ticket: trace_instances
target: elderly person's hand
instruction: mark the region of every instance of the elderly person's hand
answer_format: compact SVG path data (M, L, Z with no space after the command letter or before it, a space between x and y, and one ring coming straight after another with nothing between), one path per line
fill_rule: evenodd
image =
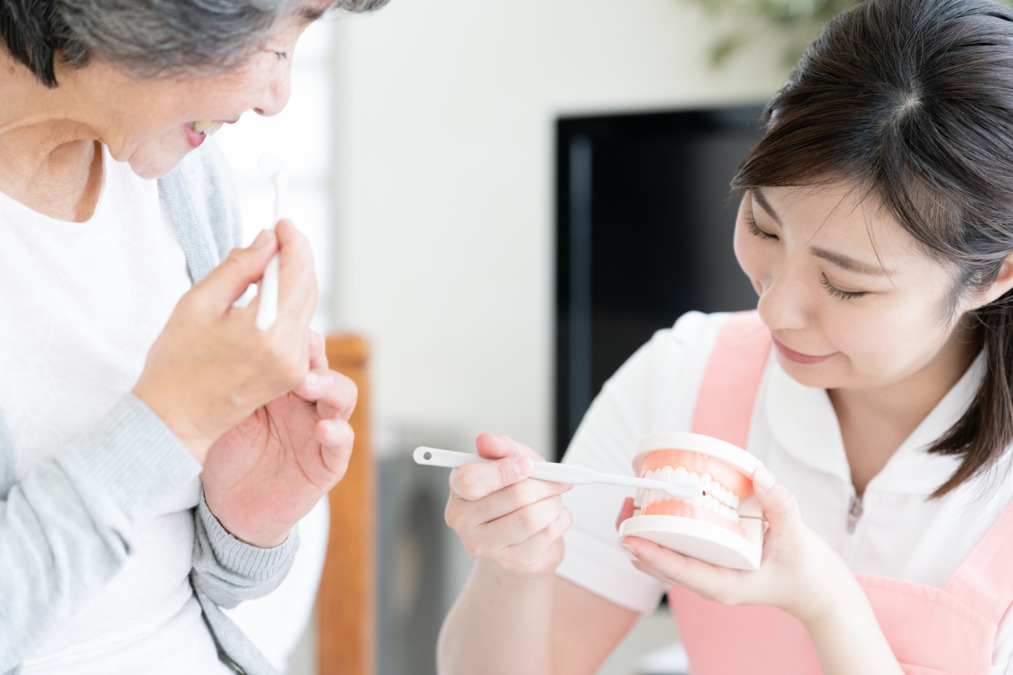
M298 387L257 410L215 443L209 451L202 478L207 505L225 528L240 540L262 547L271 547L283 543L291 528L343 477L352 452L353 432L347 421L356 403L356 387L350 379L329 369L324 351L324 341L318 333L312 333L310 343L310 371Z
M312 257L307 240L285 219L277 226L277 248L270 232L262 232L249 248L233 251L223 264L183 297L149 354L134 392L170 427L205 468L202 478L207 503L222 525L239 539L265 548L283 542L290 529L343 475L351 452L352 434L347 421L355 405L356 391L350 380L328 369L322 337L308 329L318 295ZM279 253L280 296L277 322L263 333L255 327L256 301L245 307L233 306L249 284L259 280L276 249Z
M261 233L249 248L233 250L223 263L182 297L147 356L143 371L132 392L159 416L203 465L210 444L264 405L289 392L305 379L310 369L310 322L316 305L317 287L309 243L288 220L281 220L276 230L278 244L269 230ZM255 327L256 300L244 308L233 305L251 284L259 281L274 252L279 252L279 292L278 318L269 331L260 331Z

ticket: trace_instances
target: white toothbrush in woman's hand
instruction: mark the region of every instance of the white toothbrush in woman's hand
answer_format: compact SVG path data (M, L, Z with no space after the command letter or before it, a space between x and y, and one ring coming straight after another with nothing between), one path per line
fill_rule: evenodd
M594 483L607 484L637 488L661 490L678 499L692 499L703 494L702 488L688 480L658 480L598 472L586 467L568 464L535 461L533 464L532 477L541 480L579 485ZM492 461L474 454L420 446L413 451L413 458L416 463L423 465L447 467L455 467L473 463Z
M279 289L278 273L279 261L276 253L269 262L260 285L258 311L256 319L256 327L262 331L266 331L273 325L277 316ZM274 188L274 215L269 229L273 229L282 216L287 174L284 162L279 158L269 154L265 154L260 157L258 164L259 169L272 181Z

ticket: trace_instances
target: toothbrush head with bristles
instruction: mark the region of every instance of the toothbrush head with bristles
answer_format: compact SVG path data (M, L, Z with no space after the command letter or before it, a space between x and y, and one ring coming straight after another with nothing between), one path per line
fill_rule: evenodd
M278 294L278 257L276 253L269 262L264 274L259 293L259 303L256 324L258 328L263 331L268 330L273 324L277 316ZM274 211L270 229L274 228L283 215L284 196L287 179L287 172L284 161L273 155L263 153L258 162L258 167L272 182L274 189Z

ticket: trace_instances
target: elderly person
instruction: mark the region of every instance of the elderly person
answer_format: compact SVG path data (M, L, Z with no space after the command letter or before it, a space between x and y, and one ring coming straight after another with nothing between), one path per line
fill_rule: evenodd
M247 112L275 115L287 102L292 54L303 28L328 10L366 11L385 0L3 0L0 11L0 271L0 477L0 673L268 673L272 668L220 610L272 590L285 575L298 543L294 525L342 477L351 452L354 385L327 367L321 338L308 329L318 292L308 243L287 220L260 234L249 248L238 249L237 206L209 134ZM278 319L268 331L255 328L256 300L244 308L234 304L276 253L281 261Z

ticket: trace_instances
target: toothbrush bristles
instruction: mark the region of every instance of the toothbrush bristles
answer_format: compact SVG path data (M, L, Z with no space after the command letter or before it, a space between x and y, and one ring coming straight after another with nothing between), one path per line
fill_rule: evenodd
M258 160L258 167L260 171L270 178L274 178L282 171L284 164L282 160L278 157L268 153L263 153Z

